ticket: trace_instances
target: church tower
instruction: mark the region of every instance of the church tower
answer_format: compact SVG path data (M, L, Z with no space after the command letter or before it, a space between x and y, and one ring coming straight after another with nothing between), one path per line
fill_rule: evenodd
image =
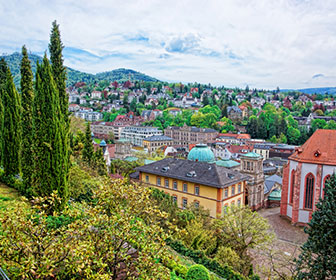
M264 185L263 162L263 157L256 153L251 152L240 156L241 164L241 168L240 172L245 174L249 176L250 178L247 183L245 193L245 204L249 206L253 210L257 210L263 207L264 197Z

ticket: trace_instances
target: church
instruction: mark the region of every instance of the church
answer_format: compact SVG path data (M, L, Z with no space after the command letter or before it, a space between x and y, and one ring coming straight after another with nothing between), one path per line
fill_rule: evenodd
M336 170L336 130L329 130L319 129L300 147L296 149L294 153L288 158L288 162L283 172L283 183L280 210L281 216L287 217L295 225L304 225L309 222L316 208L316 204L323 195L323 191L326 181Z

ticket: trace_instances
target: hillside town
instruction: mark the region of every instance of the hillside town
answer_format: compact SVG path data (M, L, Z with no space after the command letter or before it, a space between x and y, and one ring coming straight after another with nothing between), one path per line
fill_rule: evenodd
M0 63L0 280L18 279L193 280L336 280L336 98L334 52L331 42L335 20L335 4L329 1L184 1L83 1L79 4L72 1L50 1L45 6L13 0L0 9L0 20L3 24ZM48 44L45 37L52 19Z

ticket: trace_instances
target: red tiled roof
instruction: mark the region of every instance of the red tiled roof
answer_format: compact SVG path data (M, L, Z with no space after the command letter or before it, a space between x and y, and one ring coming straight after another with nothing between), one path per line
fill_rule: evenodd
M218 137L229 137L236 138L240 135L233 133L220 133L219 132Z
M336 130L318 129L302 146L296 149L295 153L291 155L288 159L301 162L319 164L332 165L336 165Z
M238 139L251 139L251 136L248 134L239 134L237 138Z
M230 151L230 152L235 154L240 153L246 153L251 151L251 147L250 147L246 145L242 146L235 145L231 145L226 148Z

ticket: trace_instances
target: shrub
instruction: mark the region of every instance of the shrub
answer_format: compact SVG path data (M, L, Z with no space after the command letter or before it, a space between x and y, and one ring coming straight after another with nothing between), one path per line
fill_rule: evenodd
M186 280L210 280L210 276L208 270L202 265L194 265L189 268L186 276Z

